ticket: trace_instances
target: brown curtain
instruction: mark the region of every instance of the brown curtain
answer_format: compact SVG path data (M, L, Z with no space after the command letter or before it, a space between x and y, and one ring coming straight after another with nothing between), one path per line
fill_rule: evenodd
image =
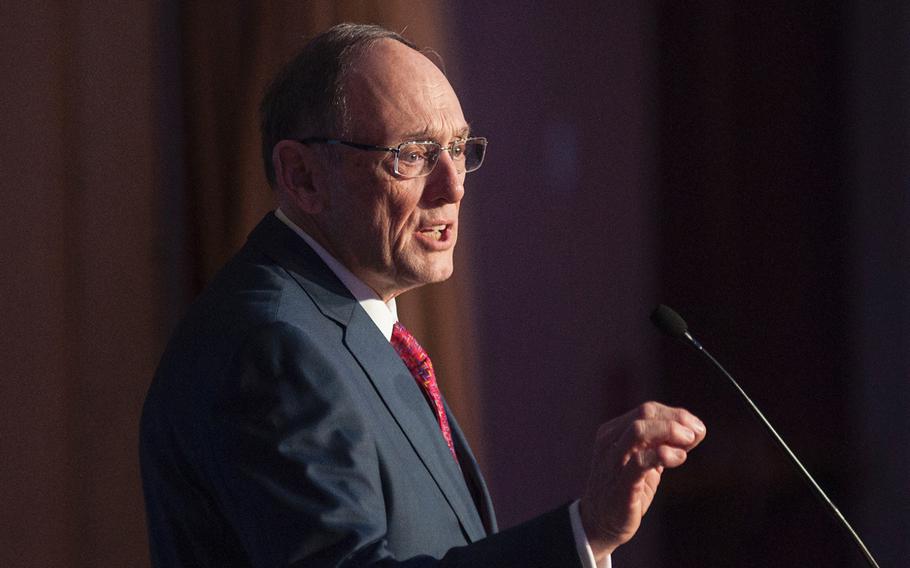
M2 220L0 298L3 324L0 333L0 565L7 567L40 566L140 566L146 563L145 527L137 458L137 422L142 399L162 345L159 316L161 271L157 248L162 236L157 214L156 121L153 111L155 69L154 12L145 3L125 3L112 10L108 3L86 1L78 3L4 3L0 10L1 134L0 156Z
M0 10L0 71L2 220L0 297L3 324L0 333L0 566L148 566L143 503L138 469L137 424L146 388L174 320L272 203L260 166L255 106L268 78L309 36L336 22L348 20L382 23L444 53L447 45L443 2L129 3L116 5L88 0L77 3L4 3ZM476 446L480 443L468 318L465 261L459 279L402 298L401 314L432 352L452 403Z

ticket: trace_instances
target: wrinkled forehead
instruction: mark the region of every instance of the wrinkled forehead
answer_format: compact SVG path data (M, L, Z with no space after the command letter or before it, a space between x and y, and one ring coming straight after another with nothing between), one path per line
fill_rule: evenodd
M422 54L394 40L382 40L358 58L345 78L345 94L347 113L347 129L351 134L378 137L370 142L388 144L402 141L402 137L423 134L433 139L452 138L465 134L467 126L457 96L445 76L437 66Z

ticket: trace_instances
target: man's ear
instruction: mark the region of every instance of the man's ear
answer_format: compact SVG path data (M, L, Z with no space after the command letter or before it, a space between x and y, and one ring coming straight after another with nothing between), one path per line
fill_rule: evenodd
M272 159L276 180L276 189L280 195L281 199L289 201L302 212L310 214L318 214L324 206L326 198L325 189L316 181L320 176L314 175L318 166L317 157L313 150L305 145L292 140L281 140L273 148Z

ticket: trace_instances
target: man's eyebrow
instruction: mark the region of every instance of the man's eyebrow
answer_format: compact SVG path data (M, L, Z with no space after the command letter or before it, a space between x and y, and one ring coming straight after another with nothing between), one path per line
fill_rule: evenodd
M421 131L413 131L403 135L403 141L436 141L434 136L427 130L423 130ZM469 137L471 130L470 125L466 124L465 126L457 131L456 132L454 137L457 139L461 139Z

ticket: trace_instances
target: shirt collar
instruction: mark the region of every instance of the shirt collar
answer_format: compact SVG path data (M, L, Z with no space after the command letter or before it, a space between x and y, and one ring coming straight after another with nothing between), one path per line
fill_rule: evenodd
M309 235L288 218L280 208L275 211L275 216L303 239L317 254L347 288L383 334L387 340L391 339L394 324L398 321L396 301L393 297L388 303L382 301L378 294L356 276Z

